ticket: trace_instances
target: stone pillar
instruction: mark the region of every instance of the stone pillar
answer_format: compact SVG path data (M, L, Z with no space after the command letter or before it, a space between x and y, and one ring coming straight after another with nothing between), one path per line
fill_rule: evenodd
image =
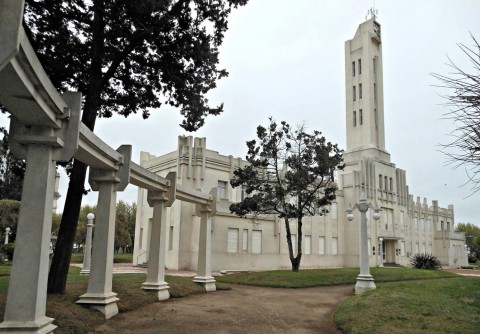
M198 263L197 267L198 269L197 275L194 279L194 281L204 286L207 291L215 291L216 289L215 280L211 274L211 216L210 218L211 211L208 205L199 205L197 210L200 215L200 227L199 240Z
M380 262L379 267L384 267L383 260L383 238L379 238L379 250Z
M93 190L99 192L98 198L95 237L93 240L93 247L91 267L88 284L87 292L81 296L77 303L99 310L108 319L118 314L118 307L116 303L118 301L117 294L112 291L113 266L115 227L115 220L116 198L117 191L123 191L128 184L130 176L131 145L122 145L116 150L124 156L118 171L96 169L90 168L89 183Z
M115 210L116 200L115 181L114 180L98 182L99 191L97 209L95 238L93 242L92 262L88 284L87 293L83 294L77 302L98 310L105 315L106 319L118 314L118 308L116 302L119 300L116 293L112 292L113 259L114 251L115 225Z
M91 259L92 239L93 221L94 217L95 217L93 213L89 213L87 216L88 221L87 226L86 235L86 239L84 253L83 266L81 271L80 274L88 275L90 273Z
M167 224L166 211L166 203L168 199L166 196L166 192L154 191L148 191L148 204L153 207L153 211L152 224L150 236L148 266L147 277L146 282L142 284L142 289L150 291L157 295L158 300L164 300L169 298L169 286L165 281L165 265Z
M17 230L16 245L13 259L6 307L3 321L0 325L0 331L23 333L50 333L57 327L52 324L53 319L45 316L46 308L47 286L50 242L52 219L52 210L56 168L56 163L53 159L51 146L39 144L30 144L27 151L27 162Z

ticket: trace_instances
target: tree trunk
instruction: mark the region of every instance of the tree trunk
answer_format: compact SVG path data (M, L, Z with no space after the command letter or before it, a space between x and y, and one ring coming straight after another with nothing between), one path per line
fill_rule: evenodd
M68 189L61 223L51 265L48 278L48 285L47 294L64 294L71 257L78 221L83 193L87 167L85 164L75 159L73 166Z
M292 272L299 272L301 259L302 254L300 254L295 257L296 258L291 259L292 268Z

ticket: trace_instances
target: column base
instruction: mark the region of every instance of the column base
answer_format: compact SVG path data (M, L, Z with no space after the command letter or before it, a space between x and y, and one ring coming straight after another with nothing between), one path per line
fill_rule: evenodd
M170 298L169 289L168 291L169 287L168 283L164 282L158 283L150 282L146 282L142 284L142 288L150 293L155 293L159 301L168 299Z
M194 277L193 281L203 286L207 292L216 291L215 279L211 276L207 277L203 277L198 276Z
M355 287L355 294L360 294L369 290L371 290L376 289L376 285L375 285L373 277L370 275L358 275L357 277L357 281Z
M119 299L116 293L112 292L108 293L88 293L82 295L76 303L78 304L82 304L83 306L95 309L101 312L105 317L106 320L118 314L118 307L116 303Z
M42 334L53 333L57 326L51 323L55 320L52 318L47 317L43 317L36 321L5 321L0 324L0 332L21 333L38 333Z

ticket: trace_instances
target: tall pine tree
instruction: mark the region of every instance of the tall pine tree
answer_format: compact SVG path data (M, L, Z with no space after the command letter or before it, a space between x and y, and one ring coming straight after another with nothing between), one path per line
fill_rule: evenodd
M97 117L110 117L114 112L126 116L140 111L144 118L148 118L150 110L166 103L179 109L184 118L181 126L188 131L194 131L204 124L204 118L209 115L217 115L223 111L223 105L210 107L204 94L216 87L216 81L229 73L218 67L218 48L221 44L228 24L228 17L232 9L246 4L248 0L81 0L26 0L25 21L26 30L41 62L55 86L61 91L78 90L84 94L82 121L93 132ZM83 194L87 166L75 159L69 167L70 181L57 242L49 276L48 293L64 293L71 254Z

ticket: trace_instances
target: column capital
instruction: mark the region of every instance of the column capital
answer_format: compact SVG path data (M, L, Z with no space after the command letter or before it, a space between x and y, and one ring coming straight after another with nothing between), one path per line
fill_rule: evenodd
M157 190L159 191L152 190L148 190L147 195L147 201L150 207L153 207L155 202L163 202L165 203L169 201L168 191L163 191Z
M122 191L126 188L129 183L130 179L130 170L132 147L131 145L122 145L116 150L123 155L123 161L119 165L118 170L111 170L91 168L90 167L89 182L90 185L94 191L99 191L99 182L109 182L116 183L115 190L118 191Z

